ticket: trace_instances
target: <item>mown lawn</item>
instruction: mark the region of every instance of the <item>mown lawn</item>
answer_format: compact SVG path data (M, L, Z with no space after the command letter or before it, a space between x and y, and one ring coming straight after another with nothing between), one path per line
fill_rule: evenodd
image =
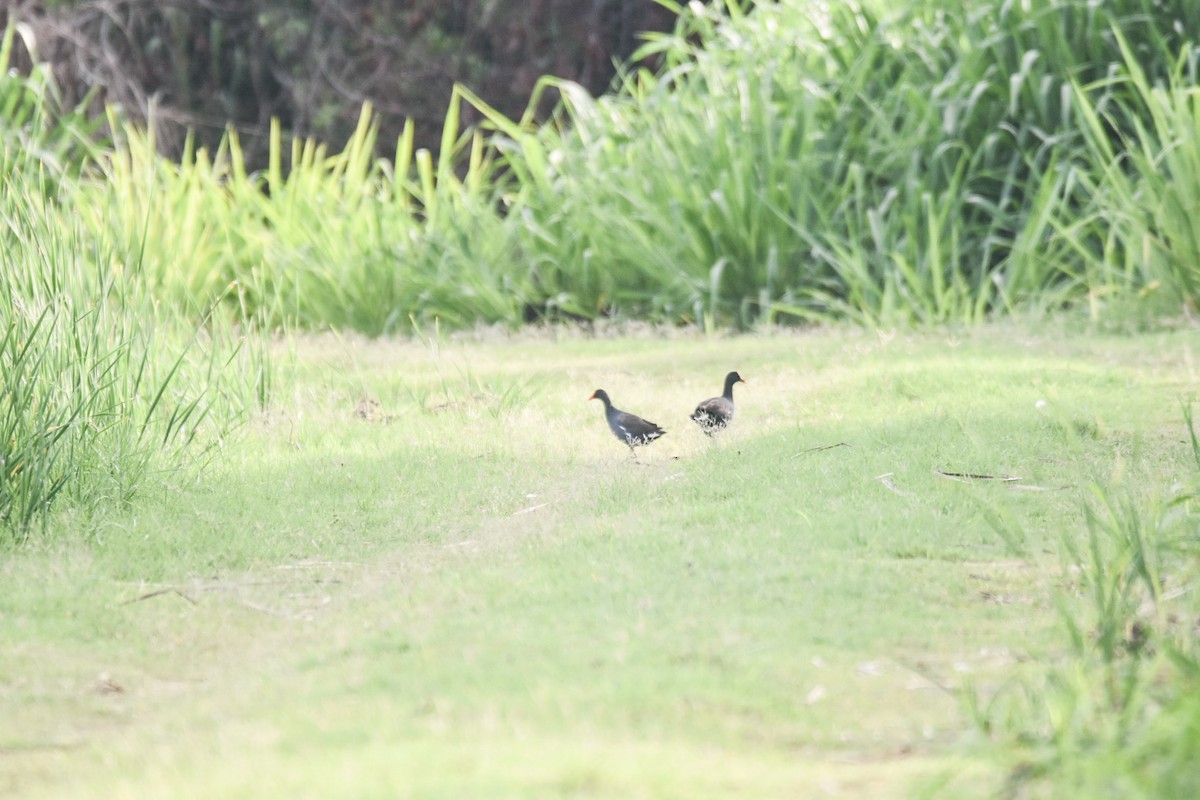
M1043 327L991 326L967 332L887 335L845 329L732 337L637 331L592 338L573 331L386 342L322 337L295 340L281 356L287 373L270 412L252 421L198 484L168 486L98 520L59 515L55 537L5 554L0 576L0 794L24 797L821 797L988 797L1005 778L964 708L967 690L986 696L1029 665L1053 661L1063 650L1061 536L1085 535L1083 503L1092 483L1149 498L1178 480L1190 458L1179 402L1199 384L1194 330L1121 336L1083 333L1059 322ZM669 430L634 461L607 430L593 388ZM710 443L686 417L731 368L742 372L735 425ZM936 471L1019 480L958 479Z

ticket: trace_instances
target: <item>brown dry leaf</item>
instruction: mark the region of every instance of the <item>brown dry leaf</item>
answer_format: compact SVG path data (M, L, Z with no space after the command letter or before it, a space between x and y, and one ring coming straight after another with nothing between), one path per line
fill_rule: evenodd
M112 680L108 672L102 672L97 677L92 687L92 691L98 694L117 694L124 693L124 687Z

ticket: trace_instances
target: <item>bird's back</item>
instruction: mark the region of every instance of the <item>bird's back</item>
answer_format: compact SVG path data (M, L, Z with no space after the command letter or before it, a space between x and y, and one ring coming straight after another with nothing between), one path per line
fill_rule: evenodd
M615 436L628 444L644 444L654 440L664 435L666 431L656 424L632 414L614 408L607 415L608 422L611 430Z

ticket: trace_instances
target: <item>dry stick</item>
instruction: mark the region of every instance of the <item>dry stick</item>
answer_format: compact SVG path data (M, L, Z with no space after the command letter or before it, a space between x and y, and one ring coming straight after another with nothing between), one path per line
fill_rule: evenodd
M271 616L292 621L310 621L317 610L328 605L332 599L329 595L321 595L316 605L297 611L291 611L272 607L255 602L242 597L235 598L236 602L243 607Z
M941 680L938 676L934 675L932 670L918 663L910 663L905 659L897 657L892 657L892 660L903 668L906 669L927 681L934 687L957 700L961 699L959 693Z
M308 560L285 564L276 565L274 568L278 570L293 570L356 567L361 566L360 562L348 561L320 560Z
M949 472L933 469L933 473L937 476L953 480L987 480L1005 482L1016 482L1021 480L1021 478L1012 476L995 476L982 474Z
M227 582L207 583L199 586L198 589L203 592L213 592L236 591L242 588L253 586L273 586L284 585L290 582L290 578L279 578L281 579L234 581Z
M302 615L281 611L241 598L237 598L237 602L244 607L273 617L290 620L303 620Z
M129 604L146 600L167 594L172 593L177 595L193 605L197 604L196 600L173 587L169 587L145 593L129 600L123 602L122 604Z
M796 453L791 457L794 459L811 452L817 452L832 449L839 447L854 447L847 442L839 442L834 444L821 446L811 447Z
M932 469L935 475L948 479L963 482L971 480L987 480L1005 483L1012 489L1030 491L1053 491L1053 488L1029 484L1017 483L1023 479L1016 476L995 476L971 473L955 473ZM1058 487L1064 489L1069 487Z

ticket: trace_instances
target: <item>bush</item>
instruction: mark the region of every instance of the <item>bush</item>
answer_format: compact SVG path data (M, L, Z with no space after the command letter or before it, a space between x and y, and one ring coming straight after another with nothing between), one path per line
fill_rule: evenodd
M798 2L714 8L689 5L674 36L655 38L648 49L665 54L664 72L628 74L619 94L597 100L566 87L571 128L542 146L558 156L546 192L531 200L533 264L555 266L535 272L543 291L593 315L610 310L747 325L763 318L848 316L870 324L968 322L1030 302L1049 306L1093 289L1078 242L1059 233L1092 208L1080 194L1081 170L1095 165L1085 124L1088 113L1103 114L1106 138L1133 145L1147 115L1135 80L1191 80L1173 69L1180 52L1193 53L1200 10L1191 3L1044 1L1021 4L915 2L888 18L856 3L821 5Z

